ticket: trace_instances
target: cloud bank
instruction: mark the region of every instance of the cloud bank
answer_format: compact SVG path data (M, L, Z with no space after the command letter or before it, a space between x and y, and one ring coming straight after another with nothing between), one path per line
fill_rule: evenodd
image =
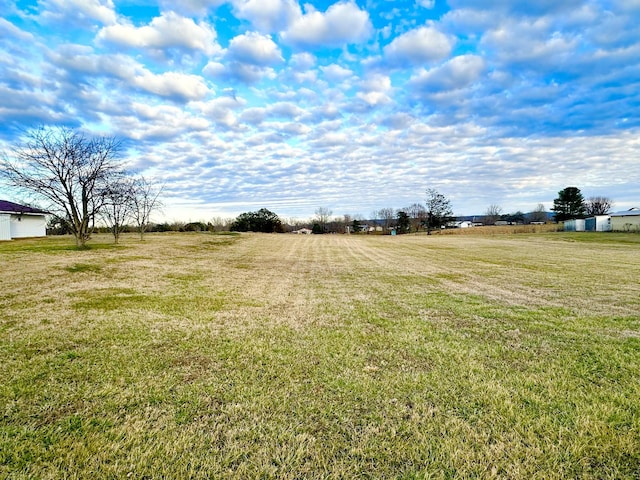
M549 209L559 189L576 184L586 196L605 195L614 199L616 210L640 205L640 134L640 10L636 2L579 1L531 3L452 1L399 0L394 2L262 0L197 0L132 3L116 0L67 1L43 0L34 4L7 0L0 26L0 148L6 149L28 128L44 124L64 124L95 134L115 135L125 140L128 167L166 182L168 219L201 220L266 207L286 217L309 218L318 207L366 216L383 207L401 208L424 200L425 188L435 188L451 198L456 214L481 214L493 203L507 211L532 210L541 202Z

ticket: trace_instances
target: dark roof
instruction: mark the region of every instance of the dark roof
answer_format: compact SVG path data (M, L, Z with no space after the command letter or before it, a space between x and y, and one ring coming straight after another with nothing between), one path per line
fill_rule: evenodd
M0 200L0 212L31 214L46 214L49 213L43 210L31 207L18 204L4 200Z

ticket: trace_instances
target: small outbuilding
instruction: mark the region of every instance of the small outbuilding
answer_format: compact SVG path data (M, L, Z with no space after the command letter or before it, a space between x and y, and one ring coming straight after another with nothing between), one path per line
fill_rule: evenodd
M31 207L18 204L0 199L0 240L9 240L17 238L38 237L46 236L46 216L48 212Z
M625 211L617 212L611 214L611 227L613 231L623 231L640 232L640 208L635 207Z
M585 231L585 220L583 219L572 219L570 220L566 220L564 223L564 231L570 232L574 232Z
M611 231L611 219L610 215L596 215L596 216L585 218L585 230L587 231L606 232Z

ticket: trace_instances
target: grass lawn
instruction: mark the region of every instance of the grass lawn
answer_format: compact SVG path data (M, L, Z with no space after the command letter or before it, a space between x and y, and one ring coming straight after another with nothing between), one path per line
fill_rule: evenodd
M541 233L516 235L346 236L151 234L144 241L125 235L116 247L108 237L95 237L89 250L75 251L72 239L61 237L0 243L0 478L286 478L594 478L640 478L640 236L635 234Z

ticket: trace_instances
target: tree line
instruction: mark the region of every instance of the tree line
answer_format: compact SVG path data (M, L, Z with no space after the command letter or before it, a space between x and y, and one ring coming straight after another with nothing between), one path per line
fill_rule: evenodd
M425 204L414 204L404 209L386 208L373 212L373 219L367 221L358 215L354 216L346 214L340 219L332 218L333 211L325 207L319 207L315 212L315 217L309 222L286 224L280 220L276 214L264 208L256 212L248 212L240 214L230 225L230 231L249 231L271 233L290 231L295 227L304 227L311 226L311 233L319 234L343 232L360 233L371 227L371 223L388 233L392 230L399 234L422 230L430 234L433 230L441 228L454 219L450 200L445 196L434 189L427 189Z
M150 224L150 214L161 207L160 195L163 189L141 176L136 176L125 170L120 160L121 144L113 137L90 137L66 127L41 127L26 132L23 139L0 157L0 175L9 185L35 194L49 202L47 208L53 216L49 226L53 232L73 234L78 247L83 247L96 230L107 230L113 234L116 244L122 232L136 230L142 239L146 231L249 231L269 233L290 231L300 225L300 221L285 223L275 213L263 208L255 212L246 212L231 220L217 218L214 222L204 222ZM451 201L435 189L427 188L424 203L416 203L401 209L385 208L372 212L371 220L365 220L362 216L345 214L342 218L333 218L329 208L319 207L309 225L314 234L338 232L360 233L371 228L379 228L388 234L392 230L399 234L422 231L430 232L444 227L454 220ZM585 200L578 187L567 187L559 191L552 210L557 221L607 214L614 204L609 198L600 196ZM484 224L533 222L544 223L549 219L544 207L540 203L530 215L519 212L504 214L498 205L490 205L482 220Z
M450 199L436 190L429 187L426 191L425 203L415 203L402 209L384 208L373 211L369 220L365 220L363 216L346 214L339 217L332 217L333 212L329 208L321 207L316 210L314 218L307 222L294 221L289 223L281 221L276 214L265 209L254 212L243 213L230 223L230 229L238 231L272 232L293 231L302 228L310 227L311 233L318 234L343 232L360 233L379 229L385 234L393 231L397 234L424 231L428 233L452 224L454 220ZM551 220L558 222L573 218L608 214L614 202L606 196L594 196L585 200L577 187L567 187L559 192L549 215L542 203L538 204L534 210L528 213L520 211L505 214L499 205L495 204L490 205L482 216L474 217L476 222L484 225L509 224L544 224Z
M27 132L21 141L0 156L0 175L11 186L34 194L48 203L47 208L54 217L54 226L74 235L77 246L84 247L101 221L108 227L117 244L120 235L128 223L133 222L142 239L148 227L151 213L159 207L161 189L143 177L134 175L124 169L120 160L122 144L113 137L90 137L66 127L41 127Z

